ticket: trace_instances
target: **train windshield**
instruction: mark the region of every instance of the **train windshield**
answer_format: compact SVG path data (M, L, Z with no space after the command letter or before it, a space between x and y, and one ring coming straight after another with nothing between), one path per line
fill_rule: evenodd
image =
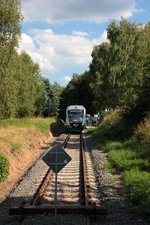
M77 110L79 111L75 110L69 110L68 113L68 117L70 122L73 123L74 122L81 123L83 119L83 114L84 114L83 110Z

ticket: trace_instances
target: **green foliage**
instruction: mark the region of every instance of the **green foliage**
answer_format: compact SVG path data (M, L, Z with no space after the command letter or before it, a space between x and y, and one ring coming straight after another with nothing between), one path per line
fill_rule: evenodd
M135 132L135 138L139 145L141 146L139 148L140 154L143 155L141 156L150 160L150 119L145 118L144 122L140 123Z
M122 150L112 150L108 152L108 158L112 165L112 166L116 168L116 170L121 171L125 171L129 170L133 168L138 168L142 170L148 170L150 169L150 165L147 160L145 160L138 158L138 155L134 151L125 149L120 149Z
M32 119L32 124L37 128L41 131L40 132L44 133L48 133L50 131L50 127L51 123L52 123L56 120L53 116L52 118L47 118L43 119L41 118L40 120L40 118L33 120Z
M33 62L29 55L23 51L20 55L17 52L16 48L18 45L18 41L20 37L21 19L22 21L21 8L21 0L1 0L0 7L0 35L0 73L0 119L12 118L17 117L26 117L35 115L37 116L42 115L44 108L46 100L46 92L44 83L41 74L40 69L38 64Z
M125 120L129 117L124 115L126 114L121 112L121 115L119 110L112 112L105 116L99 127L97 129L92 135L92 137L96 142L100 149L102 149L108 153L108 161L104 165L104 169L109 171L113 173L122 173L123 177L124 188L124 192L127 203L130 210L132 209L136 212L150 216L149 212L150 204L150 197L149 199L150 191L150 176L148 172L150 171L149 152L149 127L150 123L149 119L145 119L144 122L140 123L139 126L134 126L136 125L131 123L132 119L128 121ZM131 137L131 132L128 128L127 123L134 127ZM124 134L129 132L130 133L129 137L124 139ZM120 120L122 124L120 128ZM124 128L126 131L125 133L123 130Z
M15 64L16 66L16 52L15 48L17 47L19 38L20 38L21 21L22 17L20 9L20 0L1 0L0 5L0 119L2 118L6 118L13 117L16 115L17 101L17 90L18 86L17 82L15 78L16 69Z
M123 148L123 143L118 141L112 141L114 142L110 142L106 143L105 148L106 148L106 152L107 150L108 152L114 150L119 150Z
M18 103L18 107L17 111L18 117L22 117L35 115L38 112L40 116L40 111L38 108L38 104L44 102L44 98L45 94L44 86L40 73L39 65L33 62L29 55L27 53L23 52L22 52L19 57L20 64L19 65L19 72L17 77L18 83L18 97L17 95Z
M19 127L33 127L33 126L37 128L43 133L48 133L50 130L50 124L55 122L57 120L53 117L51 118L44 118L46 119L40 118L30 118L14 119L0 120L0 127L8 127L12 126Z
M0 38L0 66L1 64L0 71L0 76L6 74L7 64L8 66L9 60L10 60L15 48L18 44L18 40L20 36L21 22L22 17L20 9L20 0L11 0L13 1L7 0L1 0L0 5L0 35L1 33Z
M65 88L61 86L56 82L54 82L53 87L57 92L59 97L60 97L64 89Z
M99 146L106 144L109 141L120 140L124 140L126 137L126 128L128 133L129 132L129 128L128 130L122 118L123 112L123 111L118 109L116 110L111 112L107 114L101 122L97 130L93 133L92 138L93 139L97 142Z
M112 173L116 173L116 170L109 161L106 161L103 166L104 170Z
M58 114L60 98L59 94L60 92L60 88L58 91L58 85L57 87L56 82L54 86L50 84L49 80L48 79L44 79L43 78L46 92L46 99L44 108L43 113L44 117L57 116ZM56 86L56 90L55 88Z
M64 90L62 94L60 115L64 117L63 113L68 104L82 104L87 108L87 112L91 114L97 111L108 109L113 109L119 106L120 107L127 109L132 112L132 116L127 117L132 120L128 124L128 129L134 120L134 125L137 125L138 121L144 118L148 113L150 109L149 99L150 95L149 89L150 89L150 48L150 23L143 26L131 23L124 19L122 19L120 23L112 22L107 29L108 37L109 42L98 45L93 48L92 54L92 61L90 64L90 70L79 76L75 75ZM124 130L120 122L120 131ZM130 128L129 135L131 135L133 127Z
M20 143L11 143L11 148L12 152L18 152L21 148L22 147Z
M141 214L145 214L148 216L150 216L150 210L149 212L150 206L150 174L146 172L142 172L136 169L133 169L130 171L125 172L123 178L124 180L124 184L125 196L130 207L131 208L135 210L137 213L137 211Z
M1 152L0 155L0 182L4 181L8 176L9 174L9 162L7 158L6 159L6 155L5 157Z
M95 111L95 109L92 103L93 96L91 94L91 89L89 86L88 73L85 72L85 73L79 76L78 74L74 74L71 81L69 82L67 86L63 91L61 95L60 108L59 117L63 119L65 119L65 114L67 106L76 104L81 105L83 105L86 109L87 113L93 114Z

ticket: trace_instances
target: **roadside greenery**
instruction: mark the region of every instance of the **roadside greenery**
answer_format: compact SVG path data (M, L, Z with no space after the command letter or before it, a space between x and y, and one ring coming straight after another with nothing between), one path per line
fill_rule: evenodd
M124 194L127 201L127 206L135 212L135 211L139 213L139 214L143 214L147 216L148 217L150 217L150 211L149 213L150 205L150 173L138 170L139 169L135 168L123 174L124 188Z
M35 131L37 134L41 133L46 136L51 132L54 136L58 135L64 131L64 122L54 117L50 117L52 118L32 118L12 119L0 120L0 130L1 142L1 146L7 146L9 149L11 153L15 153L17 154L22 150L23 144L26 139L30 138L30 132L28 135L28 129L33 127L34 133L31 135L34 135ZM0 182L4 181L8 176L9 174L9 161L7 158L7 154L6 156L0 152ZM21 131L22 133L23 134L18 134L21 135L16 137L22 137L24 133L25 129L27 136L22 140L22 138L18 139L14 137L10 138L5 138L8 136L9 128L13 135L18 133L18 129L20 133ZM30 147L34 147L34 145L31 139L30 146ZM2 150L5 154L5 147L2 147L1 151ZM6 133L6 135L1 135L1 132ZM10 136L8 137L11 137L11 133ZM29 130L33 130L31 129L29 129ZM26 129L23 128L28 128Z
M4 181L8 176L9 174L9 162L6 156L1 153L0 154L0 182Z
M12 126L17 127L29 127L33 126L40 130L40 131L45 133L50 131L50 124L56 121L56 118L54 117L50 117L52 118L28 118L16 119L18 118L14 119L10 119L0 120L0 127L6 127L4 128Z
M150 133L149 128L150 120L146 119L137 126L134 129L133 133L129 138L128 134L127 137L123 136L124 132L121 133L123 125L126 130L128 121L125 120L122 110L115 110L106 116L92 135L92 140L94 140L97 144L101 150L106 152L108 156L108 162L104 164L104 168L114 173L121 173L123 180L123 188L124 194L128 207L135 212L141 213L148 217L150 216L149 207L150 209L150 173L149 175L150 167L149 149L150 137ZM120 121L125 121L122 125L120 128ZM127 129L126 132L127 135Z

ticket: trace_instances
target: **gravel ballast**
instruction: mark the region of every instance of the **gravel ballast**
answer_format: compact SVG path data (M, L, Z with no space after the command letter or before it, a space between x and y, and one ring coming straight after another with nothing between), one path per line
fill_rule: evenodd
M93 166L95 173L95 177L96 181L100 194L102 203L107 209L107 215L103 216L97 216L95 221L91 216L91 223L89 224L96 225L148 225L149 223L134 215L127 214L126 210L124 208L124 200L121 194L121 187L116 187L111 184L110 179L110 174L103 169L103 165L106 160L106 154L94 147L89 138L88 134L86 137L86 145L90 150L91 154L91 158L93 162ZM16 216L8 215L9 207L13 205L19 205L23 203L23 201L30 202L32 199L44 175L48 169L48 166L39 158L33 165L24 175L16 185L12 191L6 199L1 203L0 208L0 225L21 225L21 221L23 218L23 216ZM77 215L58 215L57 220L57 224L62 225L78 225L76 224L86 225L87 220L87 216ZM55 219L54 215L50 214L43 214L41 215L28 216L26 224L35 225L49 225L55 224ZM61 135L57 141L59 142L63 140L65 136ZM28 220L30 221L28 224Z

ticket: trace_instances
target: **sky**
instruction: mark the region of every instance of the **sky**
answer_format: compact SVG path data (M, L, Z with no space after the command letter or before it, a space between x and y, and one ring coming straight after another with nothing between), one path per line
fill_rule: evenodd
M42 75L43 76L49 79L51 84L56 82L65 87L70 80L73 74L81 74L88 70L89 70L89 65L92 60L91 55L94 46L99 45L103 42L107 41L107 26L113 21L119 22L122 17L133 23L142 23L142 24L150 22L150 0L22 0L21 9L23 17L21 33L21 39L19 45L19 51L25 51L30 55L34 62L39 63Z

